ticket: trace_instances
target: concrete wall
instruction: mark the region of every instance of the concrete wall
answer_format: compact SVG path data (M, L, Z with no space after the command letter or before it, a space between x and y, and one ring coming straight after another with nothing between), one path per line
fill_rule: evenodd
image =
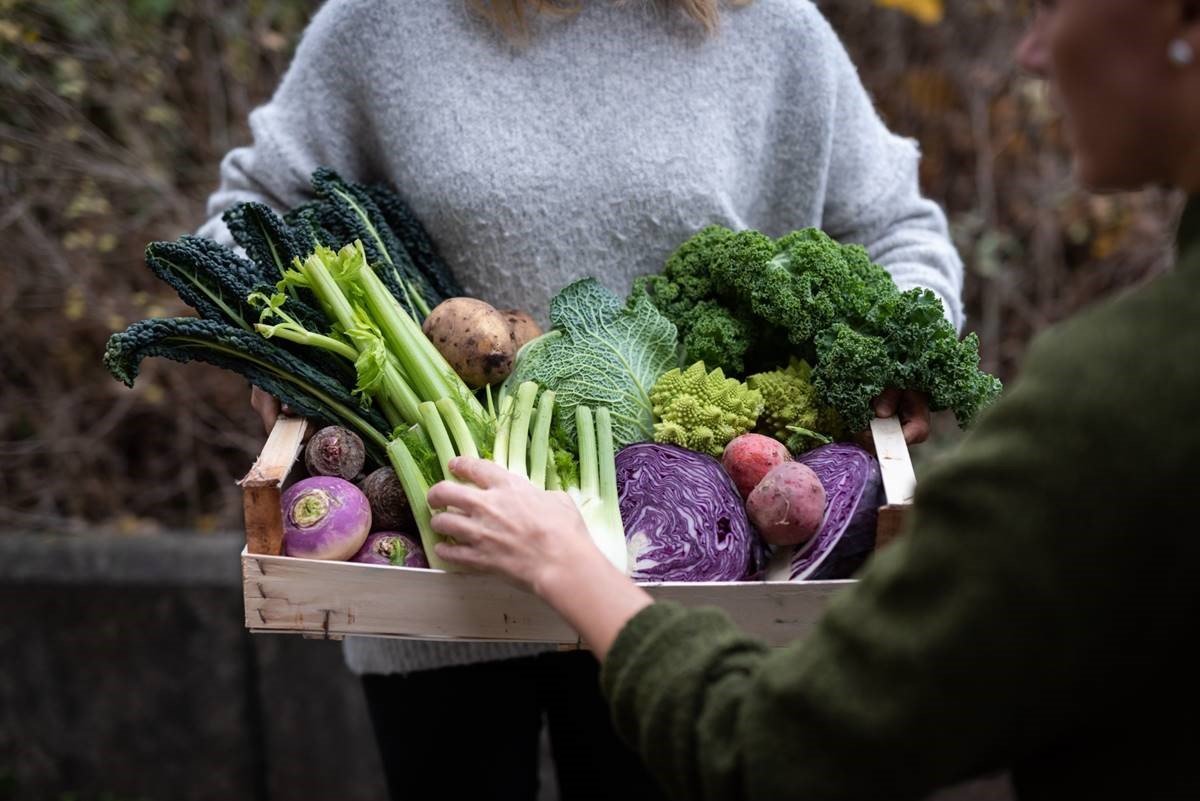
M249 636L243 628L239 567L240 537L164 536L141 538L14 536L0 536L0 799L56 799L73 792L80 801L103 798L175 801L371 800L384 798L382 775L359 684L343 665L339 644L287 636Z

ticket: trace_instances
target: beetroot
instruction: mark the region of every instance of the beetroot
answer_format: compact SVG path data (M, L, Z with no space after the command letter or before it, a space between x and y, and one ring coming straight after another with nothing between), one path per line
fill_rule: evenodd
M416 527L409 502L393 467L385 466L377 469L368 474L358 485L367 497L372 512L372 528L376 531L414 531Z
M334 476L347 480L353 479L362 471L365 461L365 448L361 438L354 432L339 426L327 426L314 434L305 448L305 464L311 476Z

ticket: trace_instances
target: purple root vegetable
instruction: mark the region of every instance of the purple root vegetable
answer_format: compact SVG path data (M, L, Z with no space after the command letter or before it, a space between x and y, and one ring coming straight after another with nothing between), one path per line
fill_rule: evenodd
M371 526L370 507L365 495L350 482L336 477L321 476L308 478L298 482L285 491L282 500L284 524L284 551L287 556L327 560L346 560L355 554L364 543Z
M412 514L410 505L394 469L388 465L377 469L366 476L359 485L369 501L372 514L372 525L374 530L391 532L400 531L413 531L416 527Z
M824 518L826 503L826 492L813 469L799 462L787 461L772 468L750 493L747 502L747 514L765 541L775 545L796 545L806 542L818 531Z
M305 464L311 476L334 476L348 480L354 479L362 471L365 461L365 448L361 439L356 433L339 426L328 426L316 432L309 441L305 449Z
M428 568L429 564L420 543L414 538L402 533L393 531L381 531L369 535L363 545L350 561L371 564L424 568Z

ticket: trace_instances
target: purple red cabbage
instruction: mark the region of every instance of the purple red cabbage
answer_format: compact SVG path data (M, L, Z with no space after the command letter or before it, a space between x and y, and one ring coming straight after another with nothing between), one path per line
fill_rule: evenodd
M638 581L735 581L751 579L762 570L764 547L747 518L741 496L726 472L715 458L672 445L644 443L627 446L615 456L619 503L629 551L632 578Z
M795 459L814 470L826 491L827 501L825 517L817 533L793 555L790 568L791 581L850 578L864 562L874 548L878 508L883 502L881 477L877 460L864 449L849 443L831 443L802 454Z

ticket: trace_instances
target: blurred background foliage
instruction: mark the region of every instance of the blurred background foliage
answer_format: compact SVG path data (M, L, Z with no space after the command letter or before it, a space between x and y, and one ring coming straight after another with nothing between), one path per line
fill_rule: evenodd
M108 377L99 360L108 334L136 319L185 311L173 294L141 265L145 243L191 231L203 220L204 199L216 186L218 161L229 148L247 141L246 115L269 97L317 0L134 0L118 3L78 0L0 1L0 530L80 530L228 529L240 526L240 495L234 482L248 468L263 439L244 381L208 367L150 360L136 390L128 390ZM1099 197L1074 190L1059 128L1043 83L1015 71L1009 57L1023 21L1020 4L1001 0L820 0L819 4L840 32L888 124L921 143L923 188L947 209L957 244L967 263L968 328L981 334L985 367L1011 380L1032 335L1104 294L1163 270L1177 200L1158 192ZM922 452L928 456L954 440L951 424Z

